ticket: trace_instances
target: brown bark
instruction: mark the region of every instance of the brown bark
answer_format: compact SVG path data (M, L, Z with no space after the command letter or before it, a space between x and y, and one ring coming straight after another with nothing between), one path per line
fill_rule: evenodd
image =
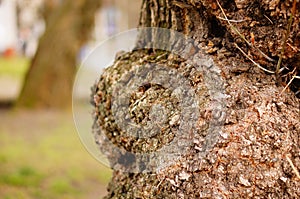
M292 11L292 1L220 1L220 5L229 19L242 20L241 22L231 22L245 38L267 55L269 60L256 49L248 45L227 21L216 1L206 0L199 1L187 0L183 1L165 0L144 0L140 20L140 26L170 28L191 36L195 41L193 47L185 46L182 50L193 49L190 56L201 56L206 53L205 59L211 58L224 82L224 90L226 94L226 118L218 130L213 147L206 150L209 134L205 128L213 113L208 107L199 107L199 116L197 126L189 142L192 143L187 153L162 170L150 173L126 173L124 168L134 167L139 161L128 155L119 153L110 148L108 139L116 146L130 152L139 152L146 153L161 147L151 144L146 140L129 137L118 127L112 104L113 92L118 91L118 82L123 82L122 77L149 62L160 63L171 67L188 79L197 92L201 104L205 104L210 96L205 90L203 83L204 72L199 74L194 72L196 67L204 63L196 62L195 66L188 66L181 59L169 54L161 56L164 52L149 49L129 52L117 58L116 62L104 72L93 91L93 103L95 107L95 122L94 131L99 148L107 155L113 168L123 168L123 170L115 170L109 186L107 198L300 198L300 179L299 175L300 165L300 104L294 92L287 90L281 94L284 85L274 75L263 71L254 65L237 49L236 44L259 64L270 71L275 71L277 62L280 56L283 40L288 22L288 17ZM137 103L140 94L146 99L151 95L159 96L164 95L172 102L171 96L162 92L158 86L149 84L131 95L129 109L136 124L142 124L144 118L150 117L148 107L154 105L152 97L144 104ZM299 9L296 9L282 64L289 70L299 71ZM160 141L172 135L173 127L169 126L157 136ZM157 97L160 102L167 100ZM295 83L293 89L298 89ZM140 166L138 171L144 171Z
M26 76L22 91L17 102L17 106L32 107L70 107L71 103L73 81L76 70L76 56L80 47L88 38L94 22L94 16L99 4L99 0L88 0L72 1L68 0L47 11L47 25L45 33L40 40L37 52L33 59L29 70Z

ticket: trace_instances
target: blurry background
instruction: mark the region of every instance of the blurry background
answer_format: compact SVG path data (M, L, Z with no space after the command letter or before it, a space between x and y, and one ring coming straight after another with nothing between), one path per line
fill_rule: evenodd
M100 42L120 32L137 27L141 0L82 0L78 1L66 0L0 0L0 146L0 198L101 198L106 192L105 187L109 180L111 173L110 169L102 165L89 154L81 143L76 131L72 117L71 104L72 87L77 69L84 57Z

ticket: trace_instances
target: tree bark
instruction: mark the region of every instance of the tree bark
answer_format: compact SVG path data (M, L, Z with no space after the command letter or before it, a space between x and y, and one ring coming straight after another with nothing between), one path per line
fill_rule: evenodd
M149 140L133 138L125 134L118 126L116 117L113 113L116 109L112 103L112 99L118 89L118 82L126 81L126 75L135 74L135 70L150 62L168 66L184 76L195 90L201 104L209 103L211 95L204 84L205 70L200 73L195 72L195 68L206 63L197 62L193 67L184 63L183 59L170 53L153 49L136 50L119 56L111 67L107 68L93 89L92 102L95 107L95 116L94 133L100 149L108 158L114 170L113 177L109 185L107 198L300 198L300 121L300 103L294 92L288 89L282 93L289 70L299 72L299 50L300 46L299 33L299 9L289 1L219 1L203 0L199 1L191 0L143 0L140 21L140 27L159 27L172 29L190 36L195 41L192 46L185 46L184 50L188 49L191 56L202 56L203 60L213 60L213 65L224 83L226 115L213 137L206 129L214 113L208 106L199 106L199 113L194 131L187 141L191 144L186 153L161 170L144 174L139 161L126 153L149 153L174 139L173 126L169 125L157 137L159 145L154 145ZM154 106L157 101L169 100L172 104L170 109L177 111L176 101L172 100L172 96L158 85L148 84L141 87L130 98L129 112L133 121L139 125L151 117L148 107ZM285 67L284 74L279 74L280 78L273 73L276 69L277 61L282 55L283 61L281 67ZM133 168L135 164L139 164L138 173L125 172L124 167ZM110 148L111 144L128 151L122 154ZM293 16L290 32L286 34L291 12ZM250 62L250 58L272 73L263 70ZM208 147L208 138L213 138L214 144ZM293 86L294 90L299 89L296 82ZM170 124L173 117L167 115ZM284 42L285 34L289 39ZM155 100L148 96L157 96ZM145 104L137 102L142 100ZM286 50L282 50L284 44Z
M76 71L76 56L81 46L89 37L94 21L94 16L99 6L99 0L88 0L72 1L68 0L47 11L47 25L45 33L40 40L37 52L33 59L29 70L25 78L25 81L16 106L29 107L42 107L55 108L70 107L71 103L73 81Z

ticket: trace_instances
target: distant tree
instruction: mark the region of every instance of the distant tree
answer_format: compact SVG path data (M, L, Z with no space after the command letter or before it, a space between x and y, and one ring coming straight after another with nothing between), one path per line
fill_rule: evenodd
M95 12L97 11L100 5L100 0L85 0L71 1L73 0L58 1L52 0L54 1L45 1L45 10L44 14L46 21L46 30L44 34L40 39L37 51L32 61L28 72L25 78L24 84L16 104L17 106L26 107L48 107L55 108L67 107L71 106L72 87L76 69L76 56L81 46L89 39L94 23Z

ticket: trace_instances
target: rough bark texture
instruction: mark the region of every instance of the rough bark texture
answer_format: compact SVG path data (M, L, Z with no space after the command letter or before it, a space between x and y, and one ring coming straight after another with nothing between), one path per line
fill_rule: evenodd
M252 64L236 47L234 42L258 63L269 70L274 71L277 63L271 59L278 60L292 7L292 1L219 1L229 20L243 20L233 25L253 44L271 58L268 60L253 48L249 47L225 20L221 10L216 1L194 0L177 1L171 0L144 0L142 7L140 26L162 27L177 30L192 37L196 42L191 52L193 56L205 51L220 71L224 84L224 88L227 96L226 103L226 118L218 133L214 147L208 150L205 156L201 153L204 146L203 141L207 135L204 128L212 113L209 109L199 109L198 129L194 132L193 139L189 140L192 144L187 153L164 170L153 173L128 173L116 170L109 185L107 198L300 198L300 179L299 175L300 165L300 104L294 92L288 90L280 94L284 86L276 78L274 74L268 74ZM163 52L148 49L129 52L118 57L113 65L106 70L93 90L92 100L95 107L95 121L94 132L100 149L108 156L112 166L134 164L134 160L110 150L108 140L112 141L115 145L130 151L147 152L154 145L141 140L126 137L118 128L112 111L111 100L114 89L124 75L147 62L163 63L175 69L190 81L191 85L200 92L196 92L201 102L206 103L205 98L200 98L207 95L203 86L203 74L195 74L193 68L184 64L184 60L178 59L172 55L168 54L161 56ZM282 64L289 70L299 71L299 4L294 17ZM136 112L129 108L133 120L138 124L142 123L144 118L151 117L146 109L147 105L152 107L152 102L149 97L151 92L161 95L161 90L154 85L149 85L131 96L131 104L135 104L139 99L138 94L144 96L146 105L137 103ZM167 140L173 129L169 125L160 135ZM294 90L298 89L297 82L293 86ZM173 120L170 115L168 119Z
M80 47L89 37L94 21L94 16L99 4L99 0L88 0L70 1L68 0L47 11L47 24L46 31L40 40L37 52L33 59L29 70L26 76L23 88L17 102L17 106L32 107L54 107L58 108L65 107L70 107L71 102L73 81L76 70L76 57Z

